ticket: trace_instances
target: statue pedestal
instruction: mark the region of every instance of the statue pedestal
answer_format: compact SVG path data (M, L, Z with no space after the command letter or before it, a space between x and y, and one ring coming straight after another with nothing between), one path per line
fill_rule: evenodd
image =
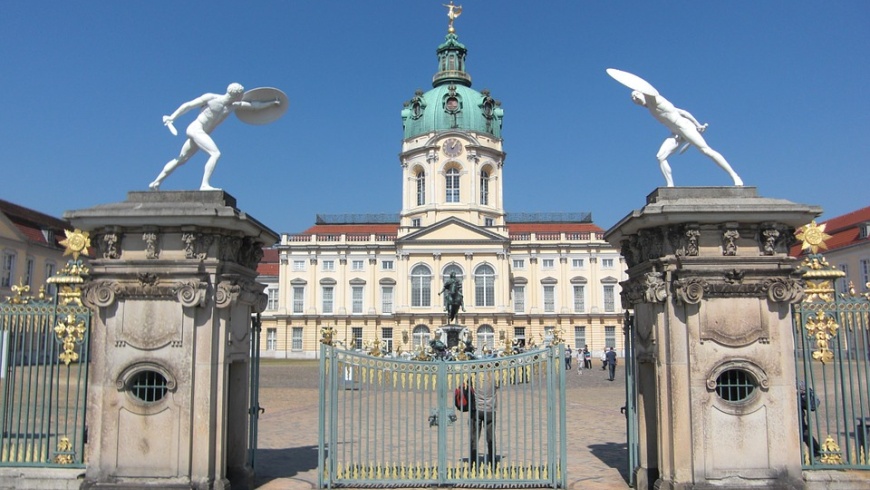
M151 486L205 489L251 487L253 472L247 463L251 360L251 314L265 307L264 286L255 282L257 265L262 255L262 248L277 241L278 235L236 208L235 199L223 191L191 192L130 192L126 201L65 213L72 225L90 233L97 257L90 262L92 280L84 286L86 304L95 309L91 338L92 361L88 395L88 464L83 487L124 488Z
M451 349L459 344L460 340L460 333L465 327L460 325L454 324L450 324L448 325L444 325L440 328L447 333L447 345L448 349Z
M631 333L634 352L640 458L636 472L638 489L739 488L758 486L781 488L802 488L800 423L798 417L791 304L801 299L803 290L794 259L786 254L795 228L808 223L821 213L821 208L759 197L753 187L659 188L649 196L645 207L630 214L605 234L605 239L621 249L630 270L622 292L624 307L634 309L635 317Z

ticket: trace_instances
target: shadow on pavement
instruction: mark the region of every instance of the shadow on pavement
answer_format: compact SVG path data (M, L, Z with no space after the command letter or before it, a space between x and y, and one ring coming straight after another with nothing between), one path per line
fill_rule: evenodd
M608 466L617 470L621 476L627 483L629 479L627 444L623 443L607 443L603 444L590 445L589 448L592 454Z
M256 482L257 486L277 478L292 478L301 473L316 469L318 462L318 446L304 446L300 447L277 449L258 449L256 455Z

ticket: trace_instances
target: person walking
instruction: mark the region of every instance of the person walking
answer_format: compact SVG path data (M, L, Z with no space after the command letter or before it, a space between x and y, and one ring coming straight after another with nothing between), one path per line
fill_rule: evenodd
M570 346L571 345L568 345L565 350L565 369L567 370L571 370L572 366L572 350Z
M480 432L484 430L487 447L487 451L484 464L491 465L496 464L495 441L494 436L495 432L496 410L497 402L496 391L499 387L496 377L492 372L487 371L476 376L474 403L475 401L475 409L471 414L471 435L470 465L478 465L478 443Z
M605 353L607 368L608 366L609 381L613 381L615 377L615 371L617 360L617 355L613 347L610 347L606 354Z
M589 350L588 345L585 345L583 351L583 356L584 368L587 369L592 369L591 353Z

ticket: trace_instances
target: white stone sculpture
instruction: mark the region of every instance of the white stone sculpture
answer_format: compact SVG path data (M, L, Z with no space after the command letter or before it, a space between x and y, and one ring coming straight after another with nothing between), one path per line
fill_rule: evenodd
M656 156L668 187L674 187L671 168L666 159L678 151L681 155L690 145L697 147L700 152L710 158L731 176L735 186L743 186L743 181L721 154L710 147L702 136L708 125L699 123L692 114L685 110L677 108L669 101L659 94L657 90L644 80L634 74L610 68L606 72L617 81L632 89L631 98L637 104L645 107L649 110L653 117L666 126L672 133L662 144Z
M277 120L287 109L287 98L280 90L269 88L255 89L246 93L243 86L237 83L231 83L227 88L226 94L207 93L183 104L171 115L163 117L163 122L174 136L178 134L173 124L176 118L195 108L202 107L201 112L186 130L187 139L183 145L179 156L168 162L158 176L148 187L153 190L158 190L163 180L177 168L185 163L200 149L208 153L209 157L206 163L200 190L221 190L210 185L210 179L221 153L209 134L232 113L239 109L244 110L247 114L238 113L239 119L252 124L263 124ZM252 116L248 111L258 111L258 116Z

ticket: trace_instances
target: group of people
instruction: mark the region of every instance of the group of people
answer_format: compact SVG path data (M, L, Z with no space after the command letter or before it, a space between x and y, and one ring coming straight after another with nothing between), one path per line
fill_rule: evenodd
M573 350L570 345L565 348L565 370L572 370L572 362L576 362L578 374L582 374L582 369L592 369L592 360L591 353L587 345L582 349ZM614 348L610 347L603 351L600 358L602 362L602 370L608 370L609 380L612 381L615 379L615 370L617 363L617 354Z

